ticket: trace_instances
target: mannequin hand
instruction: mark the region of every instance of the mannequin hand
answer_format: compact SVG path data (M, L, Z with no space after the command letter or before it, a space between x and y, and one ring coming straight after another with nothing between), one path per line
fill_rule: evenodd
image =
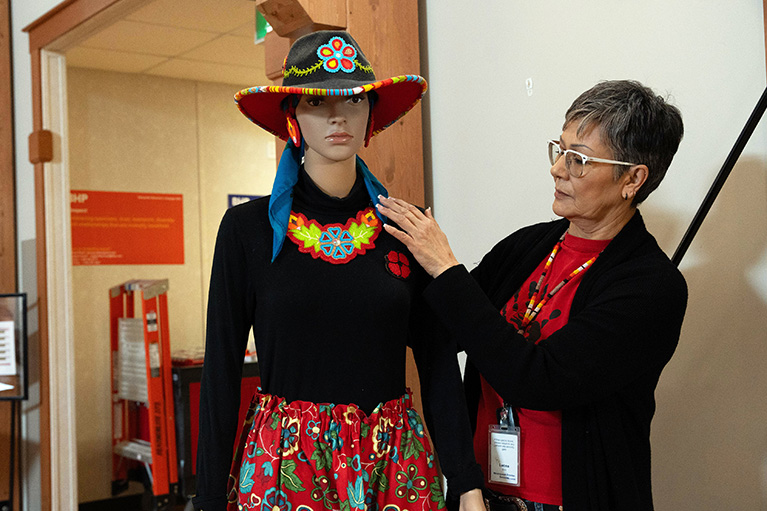
M398 225L400 229L388 224L383 225L386 231L407 246L410 251L422 266L432 277L436 277L449 268L459 264L450 247L446 236L433 217L429 207L424 214L416 207L400 199L379 197L378 211L383 215L391 219Z
M461 495L460 502L459 511L486 511L482 494L481 489L474 489Z

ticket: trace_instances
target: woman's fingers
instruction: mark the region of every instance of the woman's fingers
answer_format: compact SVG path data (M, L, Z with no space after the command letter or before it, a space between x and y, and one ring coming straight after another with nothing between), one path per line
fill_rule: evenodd
M397 212L402 213L412 209L417 211L417 208L411 204L403 200L392 197L384 197L381 195L377 196L381 202L392 210Z
M404 244L410 249L410 244L413 238L406 233L398 229L390 224L384 224L384 229L390 234L398 240Z
M396 199L391 197L387 198L379 195L379 199L378 210L385 216L390 218L408 233L412 234L413 230L419 227L427 219L418 208L400 199Z
M378 210L383 215L389 218L396 223L399 229L389 224L385 224L385 230L405 245L429 274L435 277L450 267L458 264L446 238L433 216L429 208L424 214L416 207L403 200L379 196Z

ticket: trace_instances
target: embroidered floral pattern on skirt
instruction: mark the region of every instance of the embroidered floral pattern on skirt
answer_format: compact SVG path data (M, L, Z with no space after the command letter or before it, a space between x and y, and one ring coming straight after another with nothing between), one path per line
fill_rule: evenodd
M230 475L228 493L228 510L291 511L318 511L329 510L352 511L421 511L441 509L445 507L441 485L421 418L413 409L408 390L404 397L381 404L368 416L354 405L317 404L300 401L290 402L268 394L256 394L247 413Z

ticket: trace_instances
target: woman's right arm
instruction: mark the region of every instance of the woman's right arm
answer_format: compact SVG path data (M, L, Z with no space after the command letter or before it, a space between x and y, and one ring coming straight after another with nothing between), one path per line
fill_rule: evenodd
M231 209L222 220L218 233L212 268L208 304L205 355L200 393L200 412L196 478L197 497L193 500L195 510L217 511L226 509L226 491L238 424L241 379L244 356L254 306L252 296L248 289L248 266L237 220Z

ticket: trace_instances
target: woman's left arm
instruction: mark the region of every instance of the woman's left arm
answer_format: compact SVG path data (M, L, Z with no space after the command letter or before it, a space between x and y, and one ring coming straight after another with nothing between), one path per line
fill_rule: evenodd
M379 211L397 223L402 229L388 226L386 230L405 244L435 279L426 289L425 298L455 340L490 384L499 394L525 408L556 410L596 400L641 377L650 377L667 363L676 347L687 302L687 289L683 277L667 260L663 264L659 257L621 265L601 276L589 299L567 324L538 345L529 343L499 313L498 309L463 266L450 263L452 254L446 239L428 210L424 213L399 199L382 199Z

